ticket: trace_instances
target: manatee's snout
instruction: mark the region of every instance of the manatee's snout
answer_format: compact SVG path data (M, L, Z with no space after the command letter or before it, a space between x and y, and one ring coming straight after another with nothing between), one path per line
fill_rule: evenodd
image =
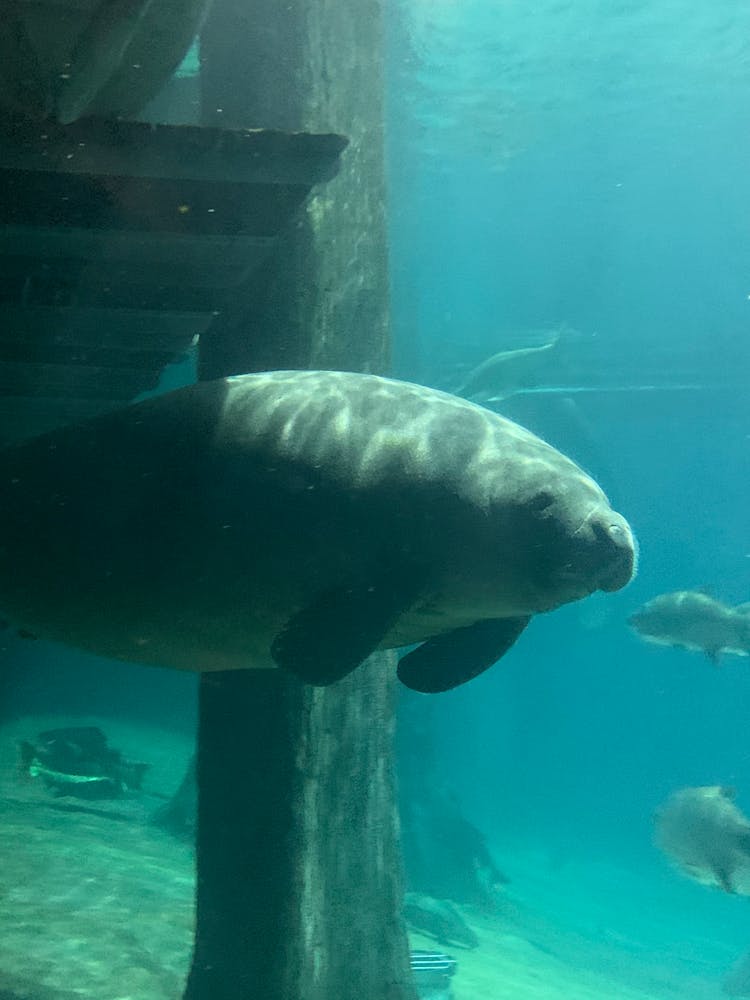
M597 505L587 516L572 536L573 549L571 561L562 574L572 580L577 580L582 590L591 594L597 590L612 592L623 588L633 577L637 562L637 546L631 530L626 520L608 507Z
M633 577L636 567L636 544L631 530L625 519L611 511L592 516L588 521L588 527L592 533L596 556L596 569L593 581L595 589L607 592L617 591L627 585Z
M598 591L613 592L625 587L633 577L637 564L637 545L627 520L600 501L594 505L576 529L569 533L562 532L562 543L557 549L557 565L551 569L550 580L551 588L559 603L580 599Z

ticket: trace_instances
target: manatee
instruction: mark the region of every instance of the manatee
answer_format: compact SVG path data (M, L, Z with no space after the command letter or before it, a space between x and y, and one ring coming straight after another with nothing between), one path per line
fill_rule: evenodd
M406 685L424 692L447 690L483 672L508 650L533 616L600 590L614 592L628 583L634 571L634 540L625 518L612 510L602 490L570 460L520 426L467 401L424 387L370 375L327 371L280 371L199 383L0 450L0 613L40 639L58 641L105 657L196 671L283 667L314 684L331 684L351 671L373 651L422 643L400 660L399 676Z
M673 793L655 815L656 843L686 875L701 883L721 887L725 892L750 895L750 821L734 803L734 791L724 786L700 786L681 789Z
M747 604L732 608L701 591L680 591L658 595L629 617L628 622L643 639L651 642L705 652L712 662L717 662L721 653L732 653L738 655L750 655L750 609Z

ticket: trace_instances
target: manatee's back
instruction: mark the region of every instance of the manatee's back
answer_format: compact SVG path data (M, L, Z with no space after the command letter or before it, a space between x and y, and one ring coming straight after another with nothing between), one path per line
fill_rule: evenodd
M228 393L217 430L218 440L233 445L243 438L261 442L268 451L318 466L348 489L375 487L384 481L400 481L412 489L420 482L435 481L486 511L507 496L509 505L519 506L542 493L557 494L560 499L585 494L588 503L605 501L602 491L574 462L520 425L463 399L427 387L359 373L319 371L281 371L227 379Z

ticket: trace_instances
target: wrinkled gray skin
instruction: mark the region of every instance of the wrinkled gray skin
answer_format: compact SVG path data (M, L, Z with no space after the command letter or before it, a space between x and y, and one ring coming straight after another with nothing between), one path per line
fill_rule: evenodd
M720 887L726 892L750 895L750 822L734 803L734 790L721 786L687 787L673 793L657 812L655 819L655 842L686 875L701 883Z
M323 684L344 675L375 648L391 648L446 634L459 636L439 669L463 660L464 646L482 621L511 634L484 653L483 664L418 690L442 690L475 675L504 653L531 616L600 590L615 591L631 580L635 546L626 520L612 510L600 488L567 458L522 428L478 406L434 390L368 375L334 372L271 372L198 384L0 451L0 611L16 625L36 635L118 659L198 671L289 666L306 679ZM335 675L315 675L315 663L336 663ZM294 667L306 650L311 666Z
M720 653L732 653L738 655L750 655L750 616L746 604L733 609L700 591L678 591L657 596L628 618L630 625L647 641L702 651L713 661L718 661Z

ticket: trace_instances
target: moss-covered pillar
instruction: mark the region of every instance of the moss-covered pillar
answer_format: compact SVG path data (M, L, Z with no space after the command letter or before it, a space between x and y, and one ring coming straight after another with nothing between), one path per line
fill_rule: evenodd
M392 764L394 671L393 654L377 654L351 676L326 690L304 687L279 671L213 675L202 678L199 739L198 900L196 947L186 998L199 1000L413 1000L406 937L400 913L402 891ZM379 0L290 0L216 0L202 43L204 120L232 127L270 127L341 132L351 139L337 178L320 187L275 254L254 277L239 315L214 325L211 338L201 343L200 377L279 367L323 367L381 371L387 369L387 278L383 159L381 8Z

